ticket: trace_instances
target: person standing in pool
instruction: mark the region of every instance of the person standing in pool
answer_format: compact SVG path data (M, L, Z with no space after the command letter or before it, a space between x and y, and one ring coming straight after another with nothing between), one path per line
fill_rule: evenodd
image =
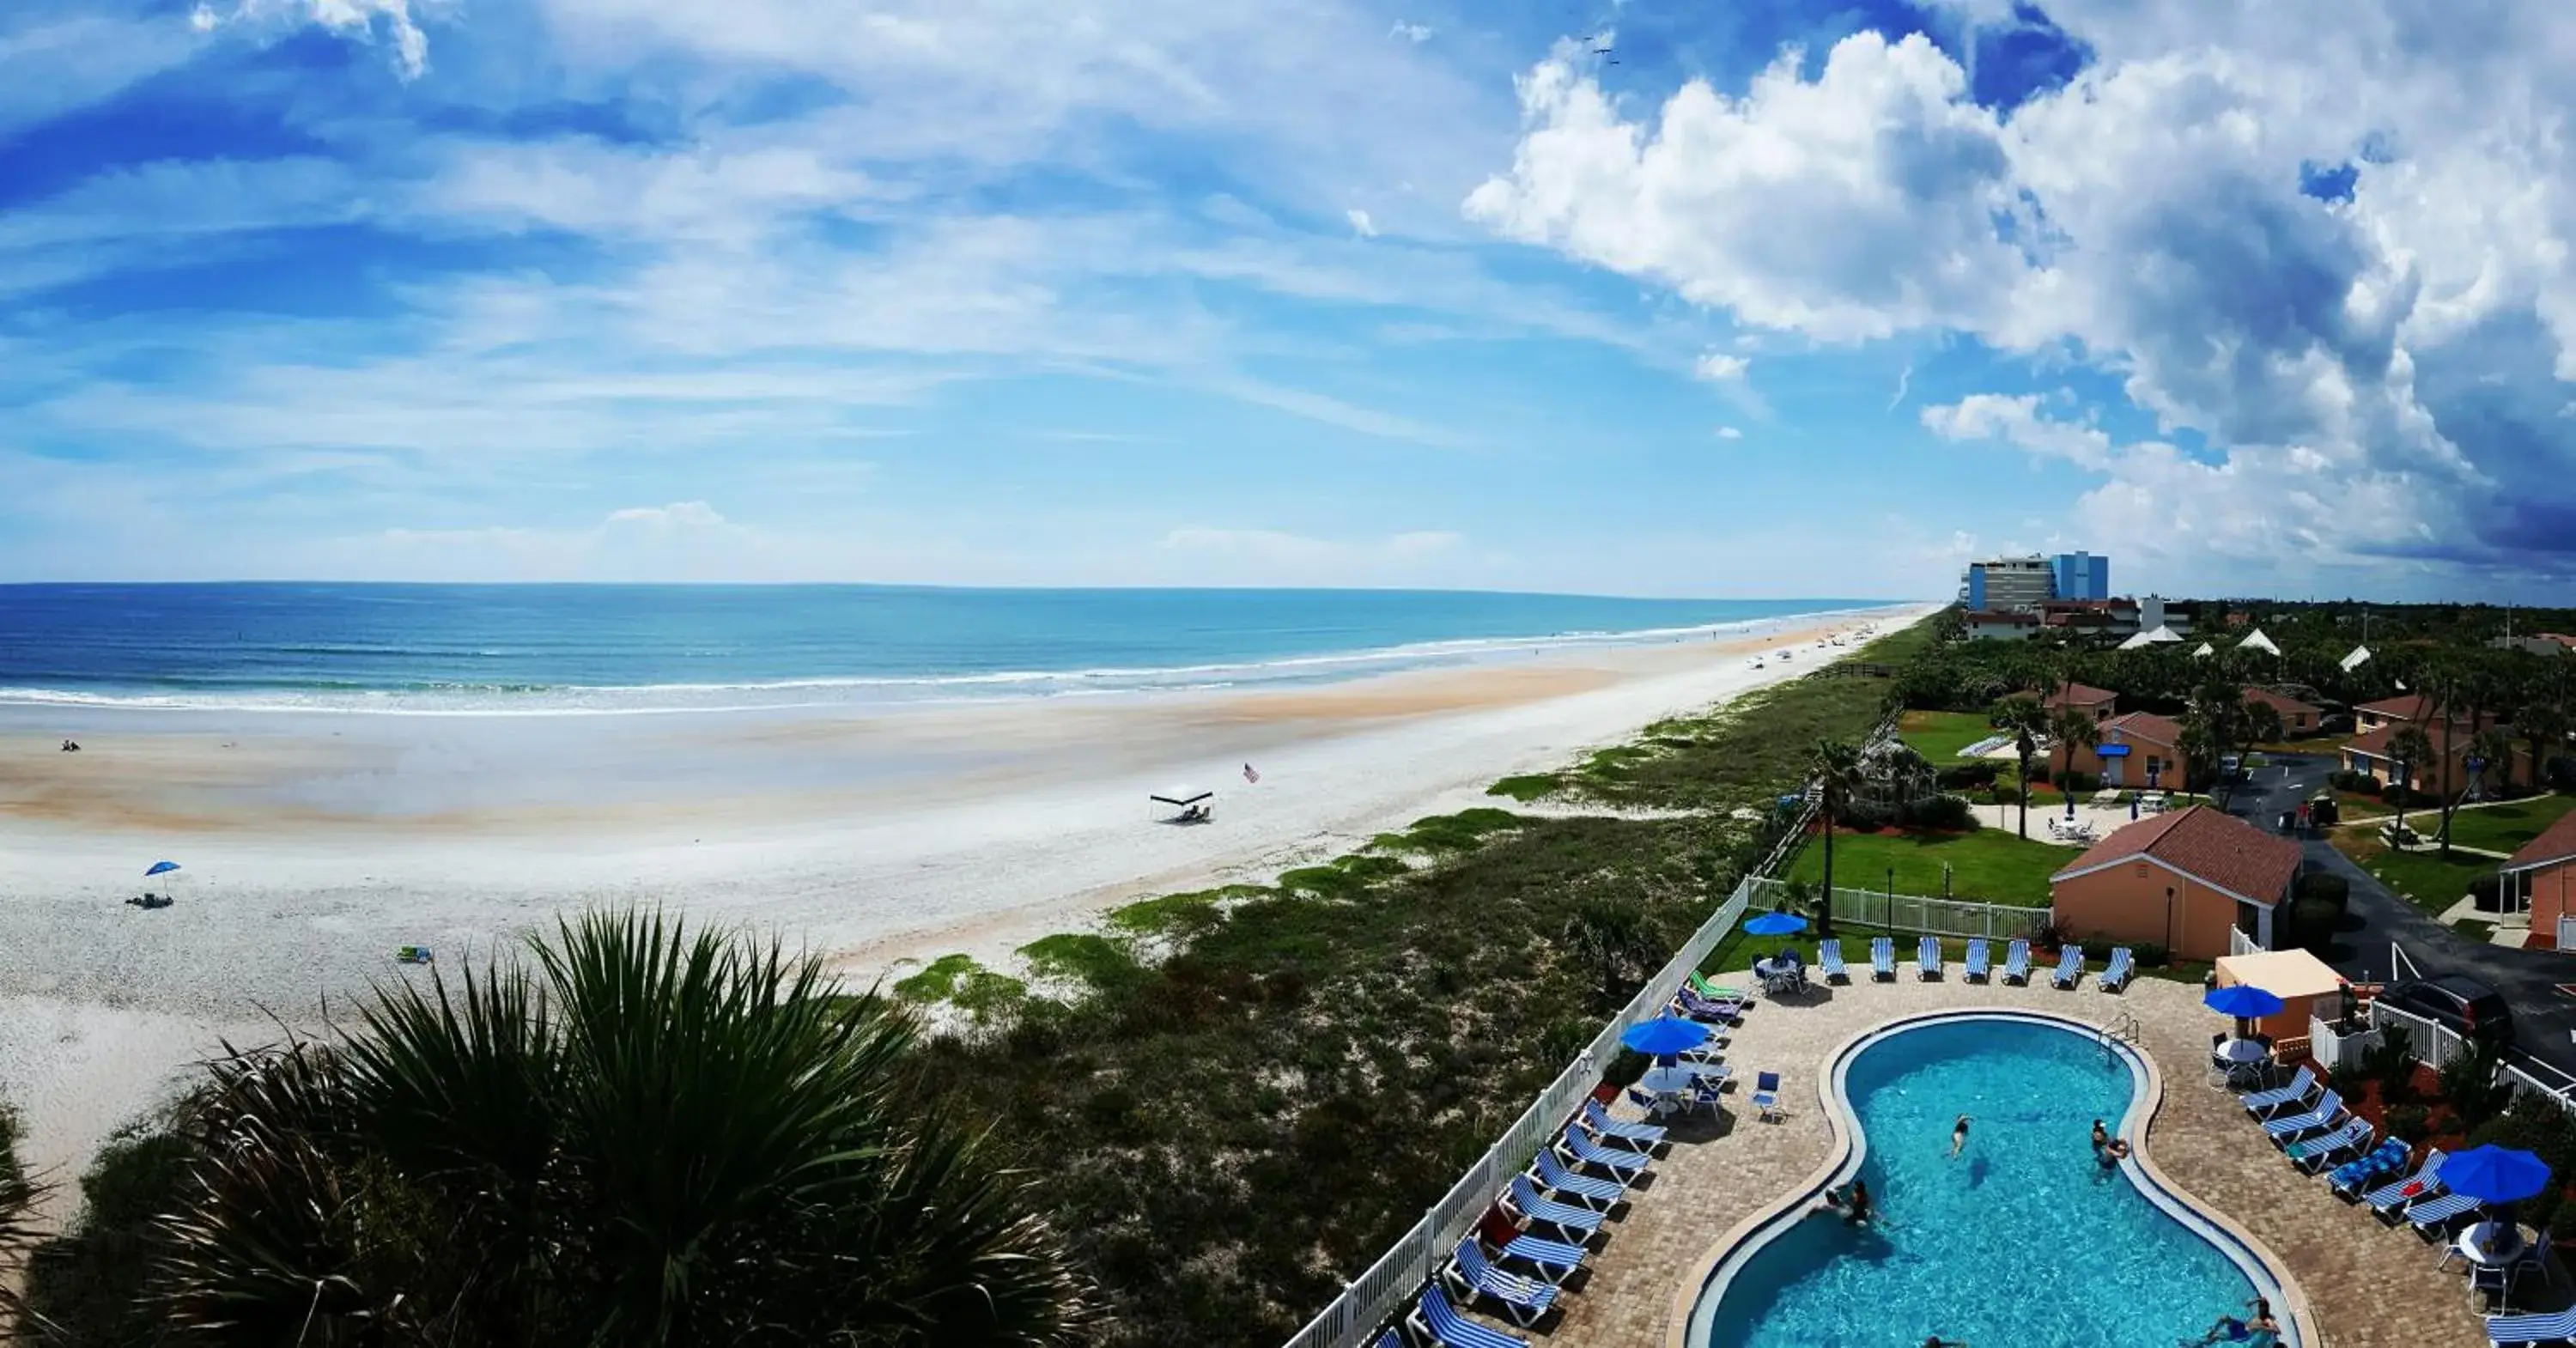
M2102 1120L2096 1119L2092 1124L2091 1144L2097 1158L2106 1169L2130 1155L2131 1147L2125 1140L2112 1137L2108 1134Z
M1961 1154L1968 1136L1970 1124L1970 1115L1962 1114L1957 1117L1952 1136L1949 1156L1954 1159Z
M2257 1296L2249 1304L2251 1315L2242 1321L2231 1315L2221 1315L2200 1339L2179 1341L2182 1348L2226 1342L2247 1344L2249 1348L2274 1348L2279 1342L2279 1326L2272 1316L2266 1299Z

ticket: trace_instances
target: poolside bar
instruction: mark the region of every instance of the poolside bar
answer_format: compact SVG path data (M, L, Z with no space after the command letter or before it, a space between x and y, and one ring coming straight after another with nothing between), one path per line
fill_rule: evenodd
M2311 1017L2320 1013L2329 1020L2334 1016L2343 980L2332 968L2307 951L2293 949L2224 956L2215 962L2216 986L2250 985L2282 999L2283 1009L2256 1022L2258 1031L2277 1043L2286 1039L2303 1039L2309 1036Z

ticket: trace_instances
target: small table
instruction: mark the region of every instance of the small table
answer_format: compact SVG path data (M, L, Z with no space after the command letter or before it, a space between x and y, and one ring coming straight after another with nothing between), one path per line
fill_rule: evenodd
M2261 1069L2270 1061L2271 1045L2266 1040L2234 1038L2223 1041L2212 1050L2212 1064L2231 1086L2242 1076L2260 1077Z
M2480 1289L2474 1273L2478 1270L2511 1270L2538 1256L2537 1247L2519 1225L2482 1220L2462 1230L2449 1250L2465 1260L2471 1265L2470 1294L2473 1305ZM2510 1299L2509 1283L2503 1294Z
M1656 1097L1655 1109L1658 1114L1680 1107L1679 1097L1693 1086L1697 1079L1696 1070L1687 1064L1649 1069L1638 1081L1638 1086Z
M1776 958L1757 959L1751 969L1763 985L1766 995L1775 995L1800 989L1806 983L1803 963Z

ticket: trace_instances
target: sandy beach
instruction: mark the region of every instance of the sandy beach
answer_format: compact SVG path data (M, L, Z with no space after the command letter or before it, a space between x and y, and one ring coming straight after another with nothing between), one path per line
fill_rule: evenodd
M392 959L398 945L427 944L449 965L588 903L664 903L702 920L750 925L822 951L861 981L911 960L960 949L994 963L1039 934L1083 928L1103 909L1144 894L1269 877L1425 815L1495 802L1483 789L1500 776L1556 768L1651 721L1809 671L1842 651L1818 644L1920 619L1929 605L1762 625L1753 635L1602 648L1287 689L1012 700L894 709L615 716L392 716L0 707L0 1094L26 1114L32 1163L67 1178L108 1131L152 1106L220 1037L263 1041L377 980L422 976ZM1186 827L1157 821L1147 794L1182 783L1217 791L1214 821ZM173 907L148 913L126 904L156 859L180 861Z

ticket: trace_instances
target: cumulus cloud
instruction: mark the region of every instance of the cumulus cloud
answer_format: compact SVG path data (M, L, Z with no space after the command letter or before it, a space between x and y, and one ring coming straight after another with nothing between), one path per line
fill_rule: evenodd
M1397 21L1391 29L1389 36L1417 44L1427 42L1436 31L1430 26L1415 22Z
M1738 440L1742 438L1741 430L1733 426L1719 426L1715 432L1718 438L1726 440Z
M1749 368L1749 360L1744 357L1714 351L1702 354L1695 363L1693 372L1698 379L1711 382L1729 382L1743 379Z
M1344 213L1355 234L1363 238L1372 238L1377 237L1378 231L1369 213L1363 209L1351 208Z
M411 0L233 0L229 7L220 8L209 0L202 0L189 13L190 28L199 33L209 33L226 26L276 29L310 24L354 40L375 42L379 35L391 43L396 68L406 80L419 78L427 68L428 40L412 12Z
M2576 113L2576 92L2553 72L2576 35L2576 12L2536 5L2495 6L2448 24L2395 0L2221 8L2170 0L2056 0L2045 15L2090 65L2000 112L1975 101L1968 72L1924 38L1846 37L1812 70L1791 50L1736 96L1698 80L1631 114L1563 47L1519 80L1525 127L1511 164L1465 198L1465 214L1495 231L1654 283L1750 324L1826 344L1949 331L2044 366L2072 359L2111 374L2164 438L2122 448L2093 425L2042 416L2031 399L1979 394L1926 413L1925 426L1952 439L2002 439L2102 476L2081 509L2140 543L2188 531L2194 548L2272 558L2285 543L2360 562L2448 561L2545 573L2576 572L2576 454L2558 382L2576 374L2575 145L2551 130ZM1963 1L1949 6L1967 22L2031 26L2035 10Z

